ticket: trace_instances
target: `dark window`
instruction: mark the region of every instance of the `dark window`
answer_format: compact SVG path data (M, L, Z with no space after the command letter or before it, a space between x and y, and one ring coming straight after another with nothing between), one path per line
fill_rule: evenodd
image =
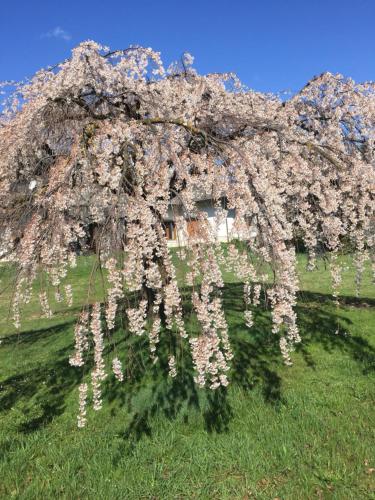
M172 221L165 221L163 224L166 236L168 240L175 240L176 238L176 230L175 223Z

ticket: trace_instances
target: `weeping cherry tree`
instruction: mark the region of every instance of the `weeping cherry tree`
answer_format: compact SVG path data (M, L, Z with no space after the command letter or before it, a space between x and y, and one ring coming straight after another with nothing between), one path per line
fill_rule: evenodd
M244 321L250 330L253 323L252 314L264 294L272 312L272 331L279 339L281 354L289 365L294 344L300 341L295 306L299 288L296 264L296 239L303 242L308 254L308 269L313 270L318 252L329 254L333 293L337 297L341 271L337 254L345 243L353 250L357 289L366 259L374 259L375 169L374 164L375 84L370 82L359 84L343 76L326 73L315 78L289 100L247 89L233 74L200 75L193 69L193 58L188 54L165 70L158 52L137 46L114 52L89 40L74 48L71 58L54 67L37 72L29 81L9 84L0 119L0 248L11 256L17 269L11 308L15 326L20 327L22 308L34 294L36 280L43 317L52 316L52 302L66 301L70 307L74 300L67 270L76 265L76 256L91 244L96 253L95 265L104 270L104 301L94 302L90 294L90 278L87 282L87 300L75 325L75 348L69 363L79 367L90 361L94 410L102 407L101 386L108 372L103 352L116 327L120 314L129 334L148 337L151 360L158 363L158 344L161 336L179 339L190 351L197 385L214 389L227 385L232 353L222 298L223 270L233 272L244 285ZM173 207L177 207L174 218L181 245L174 261L163 224ZM199 325L199 333L189 334L181 289L188 284L189 300ZM227 247L218 242L217 228L230 210L235 214ZM206 193L215 209L214 225L199 206L197 193ZM79 426L85 426L88 383L79 386L80 405ZM111 369L117 379L124 380L121 356L114 356ZM174 377L179 369L177 352L169 352L169 374ZM184 285L177 278L177 265L187 269ZM198 231L190 232L187 227L189 220L199 221ZM271 282L264 270L266 265L272 272Z

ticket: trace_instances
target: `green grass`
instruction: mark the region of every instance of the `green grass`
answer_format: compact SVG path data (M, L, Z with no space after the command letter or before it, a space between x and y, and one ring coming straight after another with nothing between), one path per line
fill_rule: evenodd
M161 370L149 366L144 338L128 339L121 330L116 334L120 352L126 366L126 381L121 385L110 375L105 382L103 409L97 413L89 411L87 428L80 430L76 428L77 386L87 374L67 364L73 349L74 314L85 297L84 283L91 266L91 259L81 259L72 277L76 303L73 312L56 305L56 315L49 321L40 318L34 301L25 313L31 317L17 334L7 317L9 290L0 299L0 335L4 338L0 348L0 498L62 498L129 499L152 498L164 499L185 498L214 499L218 498L299 499L321 498L350 499L375 498L375 294L369 270L365 273L361 299L354 298L352 271L344 271L341 305L337 310L329 296L329 279L322 262L314 273L304 273L305 259L300 256L301 292L298 304L299 321L303 342L293 355L294 366L286 367L282 364L276 338L270 334L270 316L265 310L257 310L255 326L249 331L244 326L242 311L242 286L227 274L224 298L234 356L230 385L227 390L207 391L195 388L189 363L179 359L179 375L174 381L166 377L165 346L161 345ZM9 266L0 266L0 287L10 281L13 272ZM98 285L92 295L101 296ZM345 266L351 257L342 257ZM341 333L335 334L338 324Z

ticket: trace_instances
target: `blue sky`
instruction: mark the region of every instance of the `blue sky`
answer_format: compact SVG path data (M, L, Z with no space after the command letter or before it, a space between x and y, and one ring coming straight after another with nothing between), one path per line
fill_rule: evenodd
M114 48L124 48L131 44L150 46L162 52L164 62L175 60L186 50L195 55L195 66L200 73L223 71L235 71L247 86L264 91L298 90L313 76L324 71L340 72L358 81L375 80L375 0L247 0L237 1L207 0L166 1L124 0L60 0L19 0L15 2L2 0L0 4L0 80L21 79L32 74L41 67L56 63L69 56L71 48L83 40L92 39Z

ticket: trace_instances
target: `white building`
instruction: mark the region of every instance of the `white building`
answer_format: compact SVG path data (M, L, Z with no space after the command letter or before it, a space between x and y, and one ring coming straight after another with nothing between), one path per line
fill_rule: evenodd
M224 217L222 210L215 208L212 199L202 194L196 204L197 212L203 213L204 216L210 224L215 240L222 242L227 242L234 238L240 238L239 234L233 228L235 213L233 209L225 210ZM181 203L175 197L172 201L168 211L168 215L164 220L165 229L168 240L168 245L172 247L178 246L182 246L186 244L186 233L176 229L175 221L177 217L182 216L186 219L186 229L188 237L198 236L202 222L199 217L195 218L191 217L187 218L184 213ZM223 196L221 205L225 208L226 200Z

